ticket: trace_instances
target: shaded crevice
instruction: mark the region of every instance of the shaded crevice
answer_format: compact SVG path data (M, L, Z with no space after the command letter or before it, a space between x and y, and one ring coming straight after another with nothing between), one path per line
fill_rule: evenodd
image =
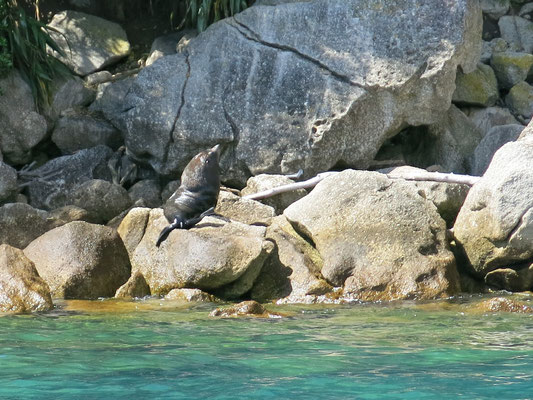
M187 86L191 71L191 67L189 59L189 54L186 50L184 53L185 57L185 61L187 66L187 70L181 92L180 97L181 101L176 114L174 121L170 130L168 139L167 143L165 147L165 151L163 159L163 164L166 164L168 160L170 150L170 146L174 143L173 133L175 129L177 123L179 119L183 108L185 104L185 91Z
M289 52L315 65L319 68L328 72L332 76L343 82L347 83L351 86L357 87L366 90L366 87L353 81L348 77L333 70L329 67L318 60L311 57L301 52L295 48L277 43L268 42L260 38L260 36L234 16L233 20L235 24L228 22L228 25L236 29L242 36L248 40L259 44L268 47L283 51Z

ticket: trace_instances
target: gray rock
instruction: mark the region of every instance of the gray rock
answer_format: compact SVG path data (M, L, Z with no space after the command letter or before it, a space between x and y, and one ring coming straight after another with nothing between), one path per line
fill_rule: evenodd
M310 194L286 209L284 214L298 232L312 240L324 261L322 275L335 286L344 285L344 293L351 293L360 300L427 299L449 296L459 292L459 280L454 257L447 245L445 224L432 203L420 195L418 190L412 185L399 180L391 180L380 173L346 170L322 180Z
M222 161L227 179L243 184L250 175L293 172L301 168L309 175L328 169L340 161L358 167L365 167L371 162L383 142L406 126L433 123L450 104L458 64L468 73L474 69L480 55L481 13L476 1L456 0L451 4L406 0L388 4L388 12L384 14L380 0L315 0L268 7L254 6L237 15L214 24L191 43L185 53L167 56L140 72L124 103L123 110L117 117L126 135L126 144L132 154L147 161L157 172L170 177L177 177L188 161L207 143L227 143L229 149ZM416 8L416 13L404 12Z
M463 247L474 272L482 279L489 271L533 259L533 173L533 138L527 136L519 141L507 143L496 152L487 170L479 182L472 187L458 216L454 228L455 238Z
M10 203L0 207L0 244L4 243L19 248L24 248L36 238L48 231L62 225L75 220L87 220L87 214L81 210L77 212L69 211L62 209L55 210L49 213L45 211L36 209L27 204L19 203Z
M124 110L124 99L130 88L134 80L133 76L113 82L107 82L99 85L96 98L89 108L89 110L96 112L100 112L104 114L104 116L116 126L120 124L115 117Z
M51 36L66 55L53 54L80 76L84 76L116 62L128 55L130 51L130 46L125 31L117 24L95 16L79 12L68 10L55 14L49 26L55 30L50 32Z
M0 162L0 205L7 201L14 199L18 192L17 177L17 172L15 169L1 161Z
M85 81L87 85L96 85L109 81L112 77L112 76L111 72L107 71L103 70L105 71L99 71L86 76Z
M532 15L533 11L533 3L526 3L526 4L522 6L518 14L521 17L531 20Z
M69 79L62 79L54 82L53 95L51 106L45 109L45 113L52 121L56 121L62 113L69 109L77 107L83 107L89 105L95 98L96 94L95 90L90 89L85 86L83 80L78 77L74 76Z
M505 15L509 8L510 4L510 0L480 0L480 5L484 14L486 14L492 18L496 20Z
M98 118L85 112L83 113L77 112L73 112L60 118L56 125L52 135L52 140L64 154L72 154L80 150L94 147L100 145L105 145L115 150L122 144L122 138L119 131L102 118Z
M275 217L273 224L267 230L267 238L275 242L276 248L260 273L250 293L252 299L262 302L276 300L280 303L312 303L317 302L317 297L331 292L333 288L323 278L320 272L324 263L318 251L300 236L296 232L284 216Z
M133 185L128 191L129 196L133 202L142 199L146 205L146 207L153 208L159 207L162 203L161 196L161 189L159 183L155 180L150 179L146 179L138 182Z
M489 64L491 58L494 53L501 52L509 50L509 45L504 39L500 38L495 38L489 41L482 41L482 50L480 59L480 63L481 62Z
M164 201L165 203L179 187L180 185L180 180L173 180L168 183L163 189L161 195L163 203Z
M49 287L46 283L39 275L34 265L24 254L21 250L2 243L0 247L0 313L20 313L38 311L47 311L53 308L53 305Z
M441 119L436 123L431 125L426 128L414 128L404 151L404 156L408 164L424 168L434 165L439 165L444 172L466 173L469 169L469 158L473 153L480 141L482 136L465 114L455 106L453 104L448 111L442 115Z
M528 75L528 73L533 65L533 54L506 51L492 54L491 63L499 83L500 87L508 89L520 82L525 80Z
M53 297L61 297L73 299L91 299L101 297L112 297L118 288L128 280L131 270L127 252L120 238L115 230L104 226L91 224L84 222L72 222L48 232L33 241L29 246L24 249L24 253L35 265L41 277L49 284Z
M489 165L495 152L506 143L517 140L525 126L514 124L512 125L507 125L497 126L491 129L485 136L477 147L474 153L473 158L471 174L474 175L481 176L485 172Z
M406 181L405 183L413 185L418 189L420 194L425 198L431 201L436 207L439 214L446 222L448 227L452 226L465 200L469 190L469 186L465 184L423 181ZM411 171L421 171L420 169L408 166L394 168L389 171L384 171L390 176L400 176Z
M281 186L294 183L292 179L282 175L276 175L260 174L262 175L255 176L248 179L246 187L240 192L244 196ZM261 200L261 202L274 208L277 214L281 214L285 208L306 195L307 191L303 189L287 192L268 198Z
M182 52L190 42L191 39L198 35L194 30L183 30L181 31L175 32L162 36L156 38L151 46L150 53L146 61L146 67L152 64L159 58L178 52L178 45Z
M506 103L512 111L526 118L530 118L533 114L533 86L532 86L525 82L520 82L511 88L508 94L505 98Z
M533 22L521 17L513 16L504 16L499 19L498 23L502 38L508 42L514 44L517 48L526 53L533 53Z
M132 204L131 200L126 189L118 185L103 180L95 179L84 182L71 191L67 196L67 202L81 208L86 209L92 220L98 223L105 223L125 210Z
M508 109L495 106L486 108L472 109L468 111L468 117L473 123L475 128L480 132L483 137L495 126L514 124L518 124L518 122Z
M69 192L84 182L93 179L100 179L111 180L111 174L107 166L107 161L113 153L111 149L105 146L98 146L93 148L80 151L73 155L60 157L53 159L34 171L35 174L45 175L53 173L52 177L46 180L35 180L30 183L28 187L28 192L30 204L36 208L47 209L54 209L68 204L68 196Z
M4 160L12 164L24 164L30 161L32 148L45 138L47 131L47 126L45 118L39 114L32 96L30 88L15 69L6 77L0 80L0 90L3 94L0 98L0 121L2 121L2 129L0 129L0 152L3 153Z
M451 100L458 104L468 105L491 106L495 104L499 97L498 84L494 72L490 66L480 63L475 71L468 74L458 71L456 78L456 89Z
M273 244L265 239L266 228L246 225L236 222L227 223L215 218L204 218L201 223L189 230L174 230L158 249L155 245L158 235L168 223L161 209L154 209L149 212L149 217L143 237L133 252L131 260L133 273L140 272L145 278L153 295L165 294L175 288L196 288L216 294L224 298L235 298L249 291L260 271L266 258L273 248Z
M274 208L256 201L245 199L226 191L221 191L216 205L215 212L234 221L237 221L246 224L269 225L275 214Z

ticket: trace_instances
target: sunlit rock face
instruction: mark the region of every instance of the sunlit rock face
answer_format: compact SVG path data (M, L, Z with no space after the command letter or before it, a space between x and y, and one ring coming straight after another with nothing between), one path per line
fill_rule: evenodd
M209 143L227 143L222 159L225 180L244 184L251 174L293 172L302 167L308 176L341 163L363 168L368 165L384 141L397 133L405 125L432 124L449 106L454 89L457 66L467 73L475 69L481 50L481 13L477 1L461 0L442 2L428 2L420 0L383 1L377 0L316 0L264 6L253 6L234 17L216 23L192 41L183 53L164 57L139 74L119 110L110 118L123 130L128 150L139 159L148 162L161 174L177 177L190 158Z

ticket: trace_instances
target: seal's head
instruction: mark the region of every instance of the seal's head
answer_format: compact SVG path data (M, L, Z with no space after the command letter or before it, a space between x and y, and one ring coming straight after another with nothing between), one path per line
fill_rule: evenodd
M190 190L200 187L220 187L220 178L219 163L221 148L220 143L209 149L201 152L194 157L186 166L182 174L181 181L181 185Z

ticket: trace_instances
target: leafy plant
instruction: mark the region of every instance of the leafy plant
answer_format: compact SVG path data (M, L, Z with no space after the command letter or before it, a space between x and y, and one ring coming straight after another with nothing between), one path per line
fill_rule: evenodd
M4 48L1 43L7 44L4 52L0 54L4 56L4 64L0 58L0 68L3 64L5 71L13 66L17 68L23 78L28 84L39 107L50 103L52 91L51 84L55 77L65 77L70 75L69 69L47 52L47 46L61 54L61 50L50 36L50 31L56 31L43 23L27 15L25 11L17 5L17 0L0 0L0 48Z
M186 10L185 17L175 30L180 30L183 26L195 27L200 32L204 31L209 25L224 18L232 16L240 12L253 3L253 0L185 0L186 6ZM173 14L171 14L171 21L173 18ZM177 0L177 2L182 2L184 1Z

